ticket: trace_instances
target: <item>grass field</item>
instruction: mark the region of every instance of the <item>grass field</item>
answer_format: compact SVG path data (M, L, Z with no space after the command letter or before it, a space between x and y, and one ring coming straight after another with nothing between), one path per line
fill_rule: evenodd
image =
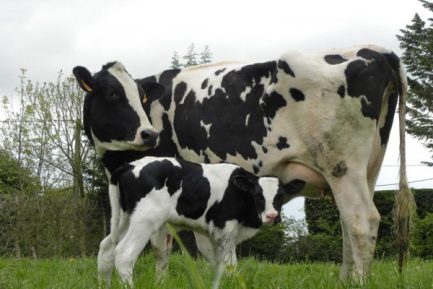
M234 273L224 275L220 288L234 289L241 288L275 289L286 288L309 288L313 289L322 288L353 288L349 285L342 285L338 280L339 264L326 263L276 264L258 261L254 259L244 259L239 262L237 269ZM96 258L32 260L28 259L8 259L2 258L0 262L0 289L48 289L67 288L86 289L97 288L96 267ZM148 254L141 257L137 263L135 274L136 288L163 289L201 288L200 281L204 282L205 288L210 288L213 273L212 269L205 261L200 259L193 262L193 268L185 261L185 257L175 253L171 259L169 273L167 277L159 283L154 281L154 259L152 254ZM433 289L433 263L419 260L413 260L408 263L402 281L400 279L393 262L375 261L370 282L366 288L386 289L407 288ZM113 279L112 289L123 288L116 275ZM191 278L194 274L195 269L199 277Z

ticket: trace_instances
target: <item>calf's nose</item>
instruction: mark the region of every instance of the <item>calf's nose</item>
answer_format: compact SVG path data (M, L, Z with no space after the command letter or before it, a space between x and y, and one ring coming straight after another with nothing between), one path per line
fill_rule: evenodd
M141 131L141 136L143 140L143 144L147 146L154 147L156 143L156 141L159 135L156 131L148 129Z
M274 211L270 211L272 212L265 213L267 214L265 215L268 220L271 221L275 221L278 217L278 212Z

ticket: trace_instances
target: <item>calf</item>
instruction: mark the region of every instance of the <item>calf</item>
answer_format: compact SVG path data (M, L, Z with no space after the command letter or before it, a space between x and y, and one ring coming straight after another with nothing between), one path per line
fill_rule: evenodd
M118 186L123 223L129 223L125 234L114 250L115 265L122 279L132 286L132 275L134 263L149 240L153 235L166 236L165 224L170 223L176 227L192 229L210 238L217 267L213 288L217 288L225 266L236 264L235 245L255 235L261 226L273 224L278 220L282 205L288 200L288 192L297 192L302 189L303 183L293 182L284 186L274 177L257 177L236 165L228 164L198 164L174 158L145 157L119 168L112 175L111 182Z

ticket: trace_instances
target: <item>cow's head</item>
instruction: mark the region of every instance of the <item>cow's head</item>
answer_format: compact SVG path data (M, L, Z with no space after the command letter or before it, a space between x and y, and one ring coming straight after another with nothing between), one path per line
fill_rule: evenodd
M148 94L163 94L164 88L156 83L149 83L144 86L137 85L135 81L129 74L121 63L117 62L112 62L103 66L101 70L93 75L84 67L78 66L73 69L73 73L82 89L87 92L84 103L83 118L85 133L100 154L107 150L145 150L156 145L158 133L152 126L142 106L142 102Z

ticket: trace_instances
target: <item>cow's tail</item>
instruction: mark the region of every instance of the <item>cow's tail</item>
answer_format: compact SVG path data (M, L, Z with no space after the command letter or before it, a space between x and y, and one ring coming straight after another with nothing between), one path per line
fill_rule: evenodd
M409 235L411 220L411 214L415 208L415 204L413 195L408 185L406 169L406 151L405 132L406 124L405 120L406 108L406 100L408 88L407 78L405 70L401 62L398 67L399 89L399 108L398 112L399 116L399 127L400 145L399 152L400 156L399 189L396 193L395 197L394 218L395 231L397 238L398 249L399 253L398 258L399 272L402 272L403 266L408 253L409 245Z

